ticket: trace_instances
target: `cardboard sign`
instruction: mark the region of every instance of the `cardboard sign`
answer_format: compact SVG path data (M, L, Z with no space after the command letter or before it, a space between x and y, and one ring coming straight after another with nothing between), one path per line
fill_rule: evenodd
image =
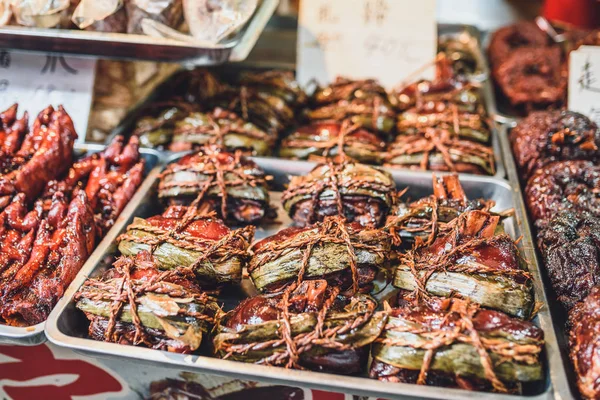
M305 85L313 81L323 84L331 83L338 75L350 78L377 78L385 87L392 88L407 79L432 78L434 74L433 62L437 52L436 0L409 1L405 0L302 0L300 6L297 49L297 77L300 83Z
M598 124L600 124L600 47L594 46L582 46L578 50L571 52L569 63L569 76L568 107L570 110L579 112L587 116Z
M19 117L25 111L29 111L31 123L37 114L49 105L57 106L62 105L72 118L78 135L78 141L84 142L92 99L96 60L55 55L45 55L22 53L5 50L0 50L0 110L5 110L13 104L19 102Z

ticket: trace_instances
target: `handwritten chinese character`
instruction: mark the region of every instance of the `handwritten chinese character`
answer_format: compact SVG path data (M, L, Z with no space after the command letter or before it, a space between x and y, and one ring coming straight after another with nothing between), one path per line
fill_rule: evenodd
M319 7L318 12L318 21L322 23L335 23L339 20L338 19L333 13L330 5L328 4L323 4Z
M578 80L579 85L581 90L596 92L600 92L600 87L595 87L596 79L593 70L593 66L588 58L582 67L581 74Z
M388 6L385 0L366 0L365 4L364 13L364 19L366 24L373 22L379 25L383 24L386 18L386 14L388 10Z
M48 55L46 58L46 62L41 71L42 74L51 73L56 73L57 63L58 61L64 70L70 74L77 75L78 71L69 65L63 56L57 56Z

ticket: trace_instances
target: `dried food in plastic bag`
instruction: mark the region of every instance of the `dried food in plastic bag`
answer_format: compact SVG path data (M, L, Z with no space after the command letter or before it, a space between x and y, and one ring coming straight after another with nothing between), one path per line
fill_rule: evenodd
M73 23L81 29L84 29L103 32L114 32L125 33L127 29L127 15L122 0L81 0L74 11L71 19Z
M17 0L12 2L12 7L16 20L19 25L46 28L56 27L60 24L62 13L69 8L70 0Z
M253 14L258 4L258 0L183 0L183 8L186 21L193 37L200 40L204 40L215 43L220 41L238 30L244 25Z
M130 0L126 2L126 8L128 19L127 33L142 33L141 23L143 19L149 19L157 21L170 27L177 28L183 21L182 0Z

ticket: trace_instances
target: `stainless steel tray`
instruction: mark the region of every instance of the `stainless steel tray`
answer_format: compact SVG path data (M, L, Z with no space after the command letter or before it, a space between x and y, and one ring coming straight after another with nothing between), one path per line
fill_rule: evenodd
M49 52L120 59L143 59L155 61L176 62L183 62L195 65L212 65L232 61L240 61L246 58L278 5L279 0L263 0L247 25L237 34L226 42L207 47L198 47L188 43L170 39L156 38L143 35L119 33L110 33L61 29L48 29L13 26L7 26L0 28L0 48L13 49L49 53Z
M46 335L54 344L102 357L124 357L144 362L158 363L167 368L194 371L287 385L316 388L324 390L391 399L424 398L449 399L472 399L484 397L488 399L510 399L516 396L404 384L385 383L363 377L351 377L249 364L219 359L204 355L183 355L143 348L95 341L87 338L87 319L74 307L73 296L89 276L97 276L107 268L117 252L114 240L136 216L147 217L159 213L156 200L156 189L160 172L156 168L146 180L113 229L101 244L97 252L87 262L80 273L52 313L46 325ZM489 198L496 201L498 210L516 207L518 217L507 219L504 224L506 231L514 237L523 236L520 246L527 259L532 260L530 267L534 280L537 300L545 301L535 258L531 258L532 241L524 215L523 203L517 201L518 195L506 181L490 177L462 176L461 181L468 196ZM277 159L255 158L258 164L274 177L274 190L272 194L272 203L278 206L278 223L260 228L257 232L257 238L265 237L288 225L290 221L279 205L280 191L288 180L288 175L305 174L313 167L313 163L294 161L283 162ZM432 174L428 172L391 171L399 188L409 187L408 195L415 199L432 193ZM245 279L240 287L225 291L220 298L227 308L235 306L240 299L253 292L252 283ZM552 357L557 351L558 346L552 333L550 317L547 309L542 309L536 318L537 323L549 331L545 352ZM528 387L528 394L519 398L528 399L550 399L552 395L548 372L546 381Z
M40 344L46 341L46 337L44 333L44 329L45 321L36 325L28 327L16 327L0 324L0 344L27 345L31 346ZM149 171L160 165L161 159L160 153L150 149L141 149L140 152L146 163L146 170L145 174L147 177ZM95 153L102 150L106 147L102 145L86 144L75 144L74 151L77 157L80 157L86 153ZM94 258L97 253L102 249L103 240L90 257L90 259ZM110 231L106 238L111 236ZM121 216L117 221L121 220Z
M567 314L554 297L549 279L541 261L541 257L533 241L532 246L528 248L527 255L528 259L533 260L540 266L541 277L544 291L548 288L545 303L547 312L551 314L551 319L546 321L546 325L542 325L545 332L546 338L553 336L555 342L558 346L555 351L548 354L548 359L550 370L550 375L556 399L564 400L571 399L580 399L581 397L575 384L576 378L569 356L568 334L565 328ZM532 227L528 220L524 200L522 194L519 176L508 137L509 127L503 126L500 132L501 143L510 184L517 195L515 201L519 202L520 218L523 222L522 230L529 236L533 238Z

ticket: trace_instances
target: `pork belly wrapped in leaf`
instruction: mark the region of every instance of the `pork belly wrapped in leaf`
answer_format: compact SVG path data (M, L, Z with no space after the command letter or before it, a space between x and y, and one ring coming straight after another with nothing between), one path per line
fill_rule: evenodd
M24 197L16 196L14 202L5 209L6 214L1 214L0 219L5 218L2 262L9 267L2 271L0 290L0 315L9 325L30 326L45 321L54 306L64 293L94 249L96 233L93 213L83 189L74 193L70 203L61 192L54 194L50 210L42 212L40 203L29 213L25 214Z
M308 99L306 94L300 85L295 79L294 75L291 71L277 70L269 70L260 72L243 72L240 76L238 84L244 87L247 87L257 91L260 93L269 94L283 100L290 108L295 109L305 105Z
M447 225L437 236L430 245L411 250L401 257L395 272L393 283L395 287L406 290L417 290L424 293L447 297L454 295L458 295L489 308L495 309L520 318L527 318L531 315L534 305L534 297L531 276L524 266L515 242L507 234L497 233L500 217L478 210L464 213Z
M398 202L386 222L386 227L398 245L404 242L421 244L425 243L428 245L432 243L440 229L443 230L447 224L465 212L475 210L488 211L495 206L494 200L478 199L468 199L460 183L458 175L454 174L439 177L433 176L433 195L410 202Z
M195 352L200 346L205 335L211 330L220 311L217 301L199 288L194 282L194 274L187 268L178 268L161 272L148 252L141 252L135 257L121 257L114 264L114 268L107 270L101 277L88 279L75 295L76 307L84 312L89 321L89 336L95 340L131 345L143 345L151 348L181 353Z
M510 138L515 159L522 175L527 178L545 165L555 161L579 160L600 161L600 130L597 125L584 115L569 110L535 111L519 122L515 128L510 131Z
M141 146L151 148L163 148L168 146L171 142L174 134L175 124L190 114L199 110L195 105L179 100L172 100L170 101L154 103L149 105L145 111L145 115L136 121L135 127L132 135L139 137Z
M426 128L425 130L411 135L399 135L394 142L390 143L384 165L392 167L438 171L444 171L491 175L495 175L495 162L493 149L479 143L461 139L452 134L449 130L443 129Z
M391 175L387 172L377 168L353 162L343 158L339 160L330 160L326 163L316 166L308 175L292 177L289 185L282 195L282 201L285 209L296 223L302 226L309 225L318 221L323 221L325 217L338 215L343 216L350 222L357 221L363 226L376 227L383 223L385 217L393 204L395 184Z
M581 394L584 399L598 399L600 396L600 370L598 367L598 347L600 344L600 287L594 287L587 296L570 311L569 316L569 325L570 329L569 334L570 357L574 367L577 379L577 385Z
M265 132L250 122L243 120L232 112L220 108L216 108L210 112L206 113L194 112L176 122L171 143L169 147L171 151L183 151L198 148L206 144L218 144L231 151L238 150L245 150L256 156L270 155L276 140L276 135Z
M236 230L231 230L215 217L198 215L195 209L178 206L172 206L161 215L145 219L135 218L132 224L128 226L126 232L117 238L119 251L124 255L136 255L144 251L151 252L157 268L170 270L183 266L194 271L199 281L206 284L214 285L226 283L237 282L241 279L242 270L249 258L248 249L253 238L254 230L251 226Z
M256 288L261 292L271 292L280 291L290 282L317 279L326 279L330 284L338 287L344 292L369 292L378 271L384 268L387 255L390 249L390 236L381 230L363 228L359 223L345 223L341 217L326 217L323 223L318 223L313 226L303 228L291 227L283 230L255 244L252 249L254 254L248 268L248 272Z
M552 218L545 228L541 229L538 233L538 245L554 291L558 300L567 310L586 297L595 286L600 285L600 218L584 213L573 211L562 211Z
M339 289L328 285L325 280L303 281L298 285L290 286L284 293L274 296L263 295L244 300L239 306L225 315L219 322L213 342L216 354L221 358L251 363L280 366L346 374L356 374L362 371L366 365L370 345L380 334L386 319L386 313L375 311L377 305L374 299L366 295L360 294L350 297L339 296Z
M312 156L319 156L326 157L339 155L341 150L349 157L360 162L370 164L380 164L386 149L386 142L376 134L362 128L358 125L352 125L347 122L318 122L300 127L282 141L279 154L282 158L303 159L308 159Z
M524 193L526 202L532 217L538 227L544 227L552 217L562 210L572 210L576 212L586 212L596 216L600 216L600 166L590 161L561 161L549 164L536 171L528 181Z
M544 343L543 331L530 322L517 319L498 311L482 309L477 305L463 300L431 298L426 303L405 306L390 310L388 320L381 336L375 341L372 351L373 360L369 376L383 381L454 387L470 390L491 390L499 392L511 392L518 388L518 383L544 380L544 374L540 356Z
M446 106L438 105L437 110L429 110L426 108L413 108L405 111L399 115L398 119L397 130L400 135L412 135L423 131L428 128L442 129L450 132L452 136L462 139L483 143L484 144L489 143L491 135L491 128L490 123L484 113L472 112L459 111L456 105L451 103Z
M216 146L208 146L197 153L183 157L178 161L167 166L162 174L158 189L159 198L171 204L188 204L193 203L201 209L215 210L222 219L244 224L256 223L270 215L269 195L267 182L269 178L260 167L237 151L233 153L227 152Z

